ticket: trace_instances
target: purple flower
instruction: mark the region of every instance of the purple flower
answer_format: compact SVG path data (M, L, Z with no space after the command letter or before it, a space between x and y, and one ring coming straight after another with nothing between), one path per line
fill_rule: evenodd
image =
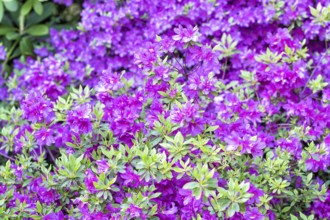
M310 209L315 213L316 217L317 217L321 219L329 219L330 217L330 191L328 191L326 195L325 201L318 200L318 199L314 201L314 202L311 208Z
M118 90L119 89L123 86L123 84L120 80L121 75L117 73L109 74L110 70L106 70L108 71L103 71L103 73L98 84L95 89L98 93L105 93Z
M35 138L37 142L38 145L43 146L49 146L55 142L53 135L53 130L51 129L47 129L43 127L42 128L35 132Z
M39 47L41 48L36 48L35 51L36 54L41 57L45 57L48 56L48 51L46 47Z
M0 60L5 60L6 58L6 52L5 47L0 45Z
M101 159L103 160L99 160L95 162L98 167L98 173L105 173L109 170L110 166L109 165L105 159Z
M26 119L34 123L38 122L39 123L46 122L50 122L52 119L54 115L52 107L52 103L44 98L40 94L32 93L33 94L29 94L27 98L22 102L22 105L23 113Z
M73 0L52 0L55 2L59 4L62 4L66 6L70 6L73 2Z
M85 178L85 182L84 180L87 189L92 193L94 193L98 190L95 189L94 182L98 182L98 180L94 173L89 169L87 171L86 169L85 176L86 174Z
M146 220L146 216L147 215L143 214L142 209L132 204L131 203L129 207L126 211L130 218L140 218L144 220L145 218Z
M235 132L233 132L230 136L225 138L226 144L227 142L226 149L226 150L230 151L234 151L238 149L239 146L240 148L242 141L242 140L240 136L240 135Z
M244 216L247 219L260 220L264 220L264 218L263 214L259 212L258 208L253 208L247 211L246 212Z
M172 37L174 41L179 41L183 43L186 43L191 41L196 42L198 41L199 35L198 31L198 27L196 25L194 28L191 26L186 27L188 28L183 28L180 24L178 28L174 28L174 32L177 34Z
M195 117L199 117L198 112L198 106L189 102L184 105L183 105L181 109L178 107L174 108L176 109L171 112L171 118L174 123L178 123L182 126L186 123L190 123Z
M156 51L153 45L149 44L145 49L141 49L141 51L135 54L135 64L137 64L140 68L146 66L144 67L151 68L153 64L156 60Z
M253 195L253 197L252 197L248 200L248 204L252 204L255 203L255 204L259 203L259 197L261 197L265 194L264 191L257 188L252 184L250 184L250 189L249 187L248 193L252 193Z
M79 133L82 134L86 134L92 131L92 123L90 119L91 115L91 107L89 104L85 104L77 107L72 111L68 112L67 122L73 132Z
M173 206L168 210L162 212L166 215L172 215L178 212L178 208L176 207L174 203L170 204Z
M252 154L254 157L263 155L263 150L266 146L265 142L260 138L257 136L251 136L247 134L246 133L243 137L236 132L232 132L229 136L225 138L226 143L227 143L226 149L229 151L234 151L238 149L240 147L242 148L241 153L245 153Z
M132 171L130 167L127 167L126 170L126 172L122 174L120 174L120 177L125 180L124 181L123 183L125 186L134 187L134 188L138 187L141 182L139 175L138 175L134 172Z

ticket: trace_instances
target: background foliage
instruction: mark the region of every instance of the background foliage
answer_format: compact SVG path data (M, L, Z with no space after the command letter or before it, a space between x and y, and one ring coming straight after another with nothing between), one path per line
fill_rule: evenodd
M49 27L58 29L65 28L70 28L75 26L79 18L80 6L79 2L76 3L67 8L63 6L56 5L55 3L42 0L29 0L25 1L15 0L0 0L0 40L6 49L7 53L6 59L4 60L2 68L3 72L10 73L12 69L11 63L13 59L22 57L31 56L35 58L34 49L37 46L41 46L43 41L49 36Z

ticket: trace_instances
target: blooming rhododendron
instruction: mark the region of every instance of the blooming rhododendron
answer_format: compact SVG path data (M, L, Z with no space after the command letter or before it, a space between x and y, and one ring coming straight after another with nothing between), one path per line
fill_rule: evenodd
M51 26L49 37L33 43L35 47L34 53L18 55L0 45L0 60L5 61L1 67L0 88L0 219L229 219L330 219L328 179L330 163L330 72L328 67L330 62L329 38L330 22L330 4L328 0L280 1L239 1L165 0L69 1L53 0L54 4L71 12L80 11L80 20L77 25L61 29L61 26ZM25 49L25 31L19 33L16 44ZM17 38L1 31L5 26L0 24L0 39Z

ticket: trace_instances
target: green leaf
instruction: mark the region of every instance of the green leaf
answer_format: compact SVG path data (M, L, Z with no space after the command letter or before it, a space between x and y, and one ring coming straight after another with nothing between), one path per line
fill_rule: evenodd
M308 220L313 220L314 219L314 215L310 215L308 218Z
M47 25L46 25L38 24L40 25L36 25L32 26L26 30L27 33L33 36L40 36L47 35L49 31L49 29Z
M158 205L157 207L157 204L153 206L151 210L149 215L152 216L156 213Z
M113 178L113 179L109 181L108 186L109 186L113 185L116 181L117 177Z
M33 0L29 0L25 2L21 8L21 12L20 10L21 15L25 16L30 13L31 10L33 6Z
M182 132L179 132L175 135L175 139L174 137L175 142L181 145L183 144L184 138L182 134L180 133Z
M199 187L199 183L197 182L188 182L190 183L186 183L183 187L183 189L193 189Z
M236 203L234 203L228 208L227 213L228 217L232 217L235 213L239 211L239 205Z
M33 8L35 12L39 15L42 15L43 11L43 7L41 2L38 0L34 0Z
M42 206L38 200L36 204L37 209L36 209L38 213L42 213Z
M201 198L202 192L201 188L197 187L199 188L194 188L193 190L193 194L196 198L198 200Z
M291 214L290 213L291 220L297 220L299 219L295 216Z
M291 208L289 205L287 208L286 206L283 210L282 208L282 213L288 212Z
M17 29L15 27L3 25L0 25L0 35L5 35L11 32L13 32ZM0 4L1 5L1 2ZM1 6L0 7L1 9Z
M22 54L25 55L31 55L33 54L33 50L32 43L30 39L26 37L25 37L21 39L20 42L19 46Z
M158 35L156 35L156 41L159 42L163 39Z
M42 15L37 15L39 14L33 13L29 14L26 18L26 25L27 27L35 24L39 24L41 23L52 15L53 15L56 10L55 11L55 7L53 3L48 2L43 4L43 11Z
M207 128L205 132L212 132L218 129L219 126L217 125L215 126L211 126Z
M6 38L9 40L14 40L20 38L20 35L18 33L14 32L10 32L6 34Z
M313 176L313 173L309 173L311 174L308 174L307 178L307 182L308 184L311 180Z
M4 5L8 11L15 12L18 8L18 4L16 0L5 0L7 1L3 1Z
M2 20L4 13L4 8L2 3L0 0L0 22Z
M230 205L231 201L228 199L221 199L219 203L219 211L223 211Z
M300 217L304 220L308 220L307 216L301 212L300 213Z

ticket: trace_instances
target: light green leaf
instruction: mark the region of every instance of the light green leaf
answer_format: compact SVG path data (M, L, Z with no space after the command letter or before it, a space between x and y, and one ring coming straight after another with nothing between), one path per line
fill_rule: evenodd
M2 20L4 13L4 8L2 3L0 0L0 22Z
M3 1L5 7L8 11L15 12L18 8L17 0L5 0L7 1Z
M291 208L289 205L287 208L286 206L283 210L282 208L282 213L288 212Z
M227 211L227 213L228 217L232 217L235 213L239 211L239 205L237 203L233 203L232 205L231 203L231 207L230 205Z
M21 8L21 11L20 12L22 16L26 16L31 11L33 4L33 0L29 0L25 2Z
M307 182L308 184L311 180L313 176L313 173L309 173L311 174L308 174L307 178Z
M199 183L197 182L188 182L190 183L186 183L183 187L183 189L193 189L199 187Z
M218 129L219 126L217 125L215 126L211 126L207 128L205 132L212 132Z
M180 133L182 132L178 132L175 136L174 140L175 140L176 143L183 144L184 138L182 134Z
M33 8L35 12L39 15L42 15L43 11L43 7L41 2L38 0L34 0Z
M297 220L299 219L295 216L291 214L290 213L291 220Z
M230 205L231 201L228 199L221 199L219 203L219 211L223 211Z

